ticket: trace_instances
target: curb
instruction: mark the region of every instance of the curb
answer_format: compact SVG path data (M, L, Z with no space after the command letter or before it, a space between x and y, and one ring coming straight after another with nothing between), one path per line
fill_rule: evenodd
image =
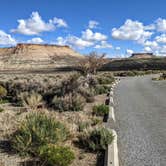
M117 134L115 130L111 129L109 129L113 134L114 135L114 139L112 143L113 144L108 145L107 150L105 152L105 161L104 166L119 166L118 150L117 141ZM116 122L114 111L114 109L113 104L114 106L113 97L113 90L115 86L120 82L118 81L116 81L113 85L110 92L110 98L109 109L108 120L111 119L115 122L114 123ZM108 124L108 121L107 122Z
M117 141L117 134L115 130L112 130L110 129L112 132L114 136L114 140L113 140L112 144L108 145L105 156L105 165L103 166L119 166L118 152ZM111 154L113 155L110 155Z
M108 119L112 119L115 123L116 121L114 111L114 107L110 106L109 107L109 112Z

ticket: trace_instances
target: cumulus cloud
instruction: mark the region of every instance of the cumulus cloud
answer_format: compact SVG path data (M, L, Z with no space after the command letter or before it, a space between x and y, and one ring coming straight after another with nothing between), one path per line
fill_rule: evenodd
M32 13L29 19L22 19L18 20L19 25L18 26L16 29L12 29L11 32L16 33L18 33L26 35L37 35L41 33L42 32L48 31L52 31L56 29L56 27L67 27L67 23L64 20L56 18L56 17L51 20L51 19L47 22L44 21L41 17L38 12L32 12Z
M166 43L166 34L161 34L160 36L156 36L155 40L159 43Z
M166 19L158 18L155 23L156 23L156 27L157 31L161 32L165 32L166 30Z
M55 17L53 20L53 23L58 27L63 27L67 28L68 26L66 22L66 21L63 20L63 19Z
M97 26L99 25L99 22L92 20L90 20L88 26L89 29L93 29L98 27Z
M101 33L97 32L95 32L91 31L93 30L87 29L86 30L82 32L82 39L88 41L103 41L107 39L107 36Z
M5 31L0 30L0 45L15 45L17 43L15 39L12 37L11 36L11 35L4 32Z
M99 49L112 48L113 48L113 46L105 41L101 41L101 43L96 45L94 48Z
M114 39L125 40L133 40L139 42L137 43L142 43L146 40L150 38L153 33L154 32L146 31L147 27L143 25L144 24L138 21L133 21L130 19L129 19L119 28L113 28L112 31L112 36Z
M127 49L126 52L126 54L130 55L134 53L134 51L130 49Z
M158 43L155 41L146 41L144 44L144 46L148 46L156 48L157 46L158 48Z
M145 47L144 50L146 52L152 52L152 49L149 47Z
M56 44L61 45L70 45L72 47L80 49L85 49L83 48L89 47L94 45L94 43L89 41L84 40L81 38L74 36L67 36L66 38L60 37L59 37L55 40L57 41Z
M27 43L29 43L40 44L44 42L41 38L33 38L27 41Z

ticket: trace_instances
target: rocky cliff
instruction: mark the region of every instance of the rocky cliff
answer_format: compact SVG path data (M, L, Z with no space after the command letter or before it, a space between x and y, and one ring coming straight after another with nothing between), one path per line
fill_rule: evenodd
M77 64L80 59L84 58L82 55L76 52L68 46L49 45L33 44L17 44L17 46L16 47L6 48L0 48L0 70L4 70L17 69L15 70L23 69L27 69L25 70L32 69L55 68L60 67L73 66Z

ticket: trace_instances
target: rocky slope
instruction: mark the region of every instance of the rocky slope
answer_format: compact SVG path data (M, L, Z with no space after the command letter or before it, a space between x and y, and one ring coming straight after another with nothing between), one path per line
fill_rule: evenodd
M79 60L83 58L84 57L70 48L71 47L66 46L50 45L30 44L19 44L15 47L7 48L0 48L0 70L8 70L13 69L17 70L22 69L28 70L31 69L44 69L62 67L73 66L77 64Z

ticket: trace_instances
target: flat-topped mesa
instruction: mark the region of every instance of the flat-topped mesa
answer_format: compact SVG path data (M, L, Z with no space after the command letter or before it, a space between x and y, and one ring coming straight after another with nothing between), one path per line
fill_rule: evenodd
M156 56L152 53L133 53L130 58L152 58Z
M58 67L73 66L77 64L80 59L84 58L84 56L78 53L68 46L51 45L45 44L34 44L20 43L15 46L16 47L4 48L0 48L0 71L3 65L3 68L28 68L41 68L54 67L54 68Z

